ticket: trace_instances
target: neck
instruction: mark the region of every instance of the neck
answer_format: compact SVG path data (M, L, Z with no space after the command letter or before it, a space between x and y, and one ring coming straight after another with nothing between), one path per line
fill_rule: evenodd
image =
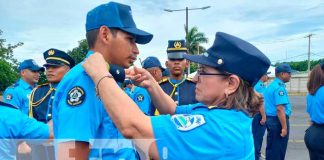
M22 79L22 80L28 84L33 88L34 88L35 84L35 83L27 81L23 76Z
M97 46L88 50L92 50L94 52L98 52L102 55L106 62L111 63L109 60L110 59L112 59L107 56L110 54L106 54L107 51L102 47L99 46L99 45L95 45Z
M171 75L170 77L173 79L178 80L182 80L184 76L183 74L179 75Z

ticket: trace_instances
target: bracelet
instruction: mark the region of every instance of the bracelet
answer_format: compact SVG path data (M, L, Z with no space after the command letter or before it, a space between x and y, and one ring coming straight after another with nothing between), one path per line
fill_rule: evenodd
M99 92L99 88L98 87L101 81L105 78L113 78L113 77L109 72L108 74L100 78L96 85L95 89L97 97L101 100Z

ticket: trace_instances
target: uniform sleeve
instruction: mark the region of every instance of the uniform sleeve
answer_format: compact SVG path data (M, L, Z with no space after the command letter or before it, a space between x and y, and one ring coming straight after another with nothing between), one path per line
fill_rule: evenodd
M16 92L14 88L7 88L4 93L3 96L3 101L19 108L21 108L22 104L20 104L20 99L19 101L20 97L19 96Z
M219 155L223 154L223 150L216 148L221 148L221 143L214 142L216 138L219 142L221 140L221 136L218 134L214 134L213 137L211 135L207 135L208 133L203 129L204 125L198 127L190 130L185 131L181 131L180 127L175 124L171 119L179 115L173 115L172 117L169 115L163 115L151 117L152 126L160 159L196 159L193 157L198 157L202 156L206 159L213 159ZM204 148L198 146L205 146ZM198 134L200 138L197 138ZM207 125L204 126L207 127ZM181 128L184 129L184 127Z
M284 105L289 103L288 95L285 89L286 88L280 87L274 91L274 95L275 103L276 106L280 105Z
M48 125L44 123L36 121L35 119L30 118L26 115L17 110L19 112L20 122L22 122L17 125L21 125L20 135L18 136L19 138L28 139L48 139L50 134L50 130Z
M72 77L74 78L63 81L59 86L56 92L53 106L56 110L55 120L54 124L56 128L54 133L56 138L61 142L73 140L77 141L90 142L90 138L91 139L95 138L95 135L100 123L102 115L101 113L103 107L100 108L100 102L96 95L93 82L84 74L81 75Z
M192 113L193 109L194 108L198 106L205 106L204 104L200 103L197 103L195 104L184 105L178 106L176 108L175 114L188 114Z

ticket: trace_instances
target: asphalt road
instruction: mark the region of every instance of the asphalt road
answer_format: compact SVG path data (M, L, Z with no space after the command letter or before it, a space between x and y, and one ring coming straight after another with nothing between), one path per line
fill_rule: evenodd
M306 112L306 97L304 96L290 96L290 101L292 105L292 114L290 118L290 130L291 130L289 139L288 148L286 154L286 160L308 160L309 158L308 150L307 149L304 142L304 138L305 130L308 128L309 124L308 116ZM262 153L265 154L266 140L266 133L264 137L263 145L262 150L263 148Z

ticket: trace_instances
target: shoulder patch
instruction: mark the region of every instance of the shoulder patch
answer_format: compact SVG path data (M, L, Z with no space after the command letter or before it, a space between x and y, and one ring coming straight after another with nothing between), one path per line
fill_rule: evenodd
M136 99L138 102L142 102L144 99L144 95L142 94L138 94L140 95L137 95Z
M76 86L72 88L68 91L67 99L67 103L71 106L76 106L82 104L85 99L86 94L83 88L79 86Z
M278 92L279 96L283 96L284 94L284 92L282 91L280 91Z
M168 78L166 77L164 78L158 82L160 84L168 81Z
M12 94L7 94L6 96L6 100L12 100L13 97Z
M196 128L206 123L203 115L192 115L179 114L171 116L171 119L174 124L178 130L183 131L188 131Z

